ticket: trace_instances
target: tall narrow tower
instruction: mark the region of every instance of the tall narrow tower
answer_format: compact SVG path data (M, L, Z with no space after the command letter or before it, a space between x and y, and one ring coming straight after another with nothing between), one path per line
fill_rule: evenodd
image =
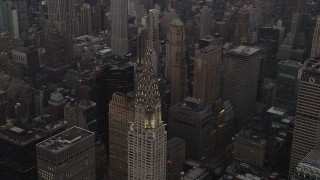
M171 83L171 105L174 105L186 97L187 90L187 86L186 82L187 78L187 66L185 62L185 32L183 24L179 18L176 18L171 21L169 28L167 48L167 59L166 70L167 76L166 76Z
M211 31L211 21L212 11L208 6L204 6L201 10L200 17L200 39L204 38L206 36L211 34L210 29Z
M55 30L57 30L61 35L65 33L65 31L67 31L71 34L75 36L79 36L79 19L77 18L76 9L76 0L47 0L48 14L48 20L46 26L46 37L48 37Z
M160 48L159 33L159 10L155 9L150 9L152 10L149 10L147 26L148 32L148 48L152 49L153 48L156 52L159 57Z
M166 155L167 133L164 125L161 119L161 103L159 90L156 76L152 67L151 56L152 51L147 51L145 61L145 66L141 74L136 87L135 112L135 117L134 122L131 123L128 135L128 180L135 180L146 179L155 180L161 180L166 179Z
M112 54L118 56L122 56L128 53L128 23L127 19L128 13L128 1L126 0L111 0L111 13L112 33L111 42Z

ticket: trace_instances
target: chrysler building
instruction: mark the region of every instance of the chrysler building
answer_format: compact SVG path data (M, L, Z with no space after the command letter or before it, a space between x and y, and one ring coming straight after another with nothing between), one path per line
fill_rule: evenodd
M147 51L145 59L145 63L143 71L140 75L136 88L135 101L135 118L133 122L131 122L130 128L128 134L128 180L161 180L166 179L166 155L167 133L164 125L161 119L161 103L159 90L156 75L153 69L151 58L152 51Z

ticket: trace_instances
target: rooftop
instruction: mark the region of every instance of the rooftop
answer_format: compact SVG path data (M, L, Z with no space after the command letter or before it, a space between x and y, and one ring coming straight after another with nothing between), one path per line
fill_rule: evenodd
M254 47L241 45L231 50L230 53L240 54L243 55L248 56L258 52L259 50L260 52L260 48L256 47Z
M94 133L78 127L75 126L71 128L46 140L38 144L37 145L37 146L48 150L54 153L57 153L68 148L72 145L77 143L77 142L90 136L94 135Z
M312 169L317 169L315 170L320 171L320 149L315 149L310 153L300 162L298 166L303 167L301 166Z
M201 49L201 53L208 53L215 50L219 48L219 46L210 44L210 45L207 46Z
M168 140L167 145L168 143L167 147L169 148L173 148L181 144L185 144L185 141L183 139L176 137L172 137L172 138Z
M269 113L281 116L286 115L284 114L288 111L287 110L273 106L274 107L272 107L266 111Z
M303 65L299 62L290 60L284 60L286 61L281 61L280 60L279 65L281 64L282 65L286 65L287 66L301 68L302 66Z
M206 104L202 101L200 99L196 99L192 97L188 97L186 98L181 102L176 105L181 108L190 110L198 112L204 110L206 106Z
M184 177L185 180L191 180L200 179L204 179L209 176L210 176L209 172L206 169L198 167L196 168L195 168L186 173L186 175Z
M305 70L316 72L320 72L320 55L316 55L318 56L314 56L314 57L309 59L305 62L303 67L304 67Z
M171 22L170 24L174 25L181 26L183 25L182 21L178 18L174 18Z

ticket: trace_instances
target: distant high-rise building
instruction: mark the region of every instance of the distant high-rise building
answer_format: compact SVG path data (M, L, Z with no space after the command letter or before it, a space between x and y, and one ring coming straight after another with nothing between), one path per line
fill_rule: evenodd
M180 179L181 173L183 170L183 164L185 161L185 142L183 139L176 137L172 137L174 138L169 139L167 145L167 180L175 180Z
M95 175L96 171L95 166L95 135L94 133L80 128L75 126L52 137L37 144L36 147L37 153L38 175L38 180L53 179L82 179L95 180Z
M169 137L178 137L184 139L186 143L186 158L194 160L203 163L208 163L212 162L213 154L214 139L213 128L213 122L212 109L204 102L200 100L191 97L187 97L181 102L175 105L170 108L169 121Z
M138 31L137 40L137 61L139 64L143 64L144 63L145 53L146 50L148 46L147 44L148 42L148 33L146 29L144 28L140 28L142 29Z
M6 124L6 113L7 103L7 99L6 92L1 90L0 91L0 125L2 125Z
M200 14L200 24L199 22L200 26L200 37L199 35L200 39L201 39L208 35L211 35L211 20L212 12L211 8L207 7L209 6L205 6L201 9Z
M11 34L12 35L14 35L13 22L12 10L14 6L13 2L9 1L1 1L0 4L0 32L7 32Z
M195 58L194 73L193 96L194 98L211 103L217 98L219 97L220 79L220 69L222 61L221 59L222 55L222 46L210 45L200 49L196 50Z
M77 2L76 0L48 0L47 3L48 15L48 19L46 25L46 39L51 36L52 31L58 31L62 36L67 30L71 35L75 36L79 36L79 20L77 16L76 8Z
M103 30L103 25L102 21L104 16L102 16L104 9L102 5L98 4L97 5L93 5L92 8L92 28L93 32L101 32L99 31Z
M128 1L126 0L111 0L111 25L112 31L111 42L112 54L118 56L122 56L127 54L128 52L128 22L127 18L128 14Z
M235 43L237 44L250 43L251 41L250 24L250 13L248 8L241 8L238 13L236 26L235 35Z
M296 168L299 162L305 157L315 148L320 147L320 136L319 132L320 124L320 116L319 118L320 108L320 69L319 65L320 63L320 56L314 56L306 61L303 66L298 95L296 115L292 146L290 167L289 170L289 175L292 176L294 175Z
M301 179L305 180L310 179L320 179L320 164L319 160L320 154L320 150L318 149L314 149L300 162L296 168L295 180L296 179Z
M287 113L290 113L290 115L294 115L296 110L297 99L298 95L299 80L301 75L302 65L300 62L293 61L287 60L289 61L282 61L278 63L278 69L276 87L276 92L274 104L277 107L282 108L287 110Z
M155 9L150 9L149 12L147 19L147 23L148 39L148 49L153 49L156 51L157 55L158 56L159 56L160 50L159 30L159 10Z
M313 39L311 53L311 57L312 57L319 54L320 52L320 15L319 17L318 15L317 20L316 26L314 30Z
M92 9L90 5L91 4L84 3L80 8L80 26L79 31L80 31L79 35L91 35L92 33Z
M166 169L167 133L161 118L161 99L156 75L154 73L151 60L151 51L147 51L146 56L145 63L143 71L136 86L135 109L135 116L130 125L130 129L128 132L128 180L134 180L144 179L161 180L166 179Z
M109 105L109 171L108 176L113 180L126 180L128 177L128 159L127 161L128 153L128 136L129 124L134 118L134 99L132 95L128 94L118 93L113 94L113 95Z
M165 74L167 79L171 82L171 105L174 105L185 98L187 93L187 86L186 82L187 76L187 68L185 60L186 45L185 44L185 33L184 26L180 19L176 18L171 21L169 26L169 30L167 39L168 39L167 43L166 56L167 54Z
M246 46L238 46L227 53L225 57L224 64L225 71L224 73L224 77L223 98L230 100L235 112L235 117L243 121L249 116L255 113L258 87L258 83L260 62L260 56L261 52L259 48Z

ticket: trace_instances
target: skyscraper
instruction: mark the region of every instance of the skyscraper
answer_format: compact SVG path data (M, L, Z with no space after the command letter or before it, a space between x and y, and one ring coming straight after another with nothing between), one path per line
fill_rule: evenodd
M14 32L13 27L13 23L12 10L14 6L14 4L10 1L1 1L0 4L0 32L9 32L12 36Z
M208 6L204 6L201 10L200 15L200 39L204 38L206 36L211 34L211 21L212 11Z
M224 65L225 69L224 78L223 97L229 100L233 106L235 113L235 117L242 121L255 112L257 96L258 84L259 73L260 61L260 56L261 52L259 48L246 46L238 46L227 53L224 61Z
M302 64L299 62L293 61L287 60L289 61L282 61L278 63L277 84L275 100L274 105L277 107L282 108L287 110L290 115L294 115L295 113L297 101L299 83L299 79L301 75Z
M291 155L291 159L289 171L290 176L294 175L297 166L300 161L305 157L315 148L320 147L320 135L319 131L320 125L320 119L319 115L320 111L320 93L320 56L314 56L306 61L303 66L302 71L298 96L296 115Z
M114 93L109 105L109 171L108 176L113 180L126 180L128 177L128 155L128 144L127 137L128 139L129 122L134 119L134 100L133 96L129 94L119 93Z
M159 90L156 76L153 71L151 59L151 51L146 52L145 65L136 87L135 108L135 117L132 121L128 133L128 180L135 180L144 179L161 180L166 179L166 156L167 134L161 118L161 103Z
M48 15L48 19L46 25L46 38L51 35L51 33L55 30L57 30L61 35L65 33L65 31L68 31L71 35L78 36L79 34L79 20L76 13L76 4L77 4L76 0L47 0Z
M150 9L149 12L147 20L148 41L148 47L149 49L153 49L156 51L157 55L158 56L159 56L160 50L159 30L159 10L155 9Z
M251 34L249 30L250 26L250 18L249 20L250 13L248 8L241 8L238 13L237 21L236 25L235 36L235 43L237 44L250 43L251 39Z
M320 15L319 17L318 15L317 20L316 26L314 30L313 39L311 53L311 57L312 57L319 54L320 52Z
M128 23L127 19L128 13L128 1L126 0L111 0L111 25L112 31L111 42L112 54L118 56L122 56L128 53Z
M73 127L56 135L42 142L38 143L36 147L37 151L38 177L40 180L49 179L82 179L95 180L95 137L94 133L77 127Z
M169 45L167 46L168 54L169 60L168 58L170 64L168 64L169 68L168 71L171 71L170 79L169 79L171 83L171 105L174 105L185 98L187 93L187 66L185 60L185 53L186 49L185 40L185 33L184 26L180 19L177 18L172 20L169 29L169 38L171 38L169 41ZM171 48L173 49L168 49Z
M90 4L84 3L80 8L80 31L79 35L91 35L92 33L92 10Z
M170 108L169 133L170 138L173 137L178 137L184 139L186 143L186 158L194 160L203 163L212 163L213 153L214 138L213 133L213 120L212 111L210 107L205 102L191 97L187 97L182 101L175 105Z
M219 96L220 80L220 69L222 61L221 62L222 52L222 46L210 45L198 50L197 48L195 56L194 75L193 93L193 97L210 103L214 101Z

